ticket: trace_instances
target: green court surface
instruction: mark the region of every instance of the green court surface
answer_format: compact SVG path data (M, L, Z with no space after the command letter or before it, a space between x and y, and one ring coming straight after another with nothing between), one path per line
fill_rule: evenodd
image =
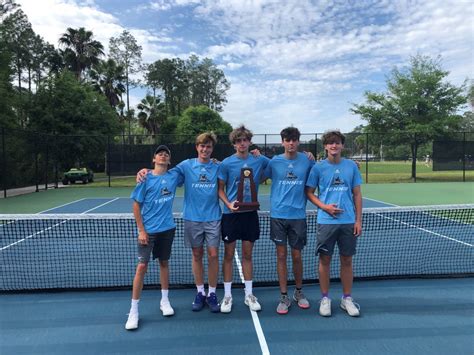
M474 182L450 182L448 183L431 183L415 184L411 183L399 184L367 184L362 186L363 196L367 198L377 200L387 203L402 206L457 204L474 203ZM77 188L73 186L65 188L55 189L0 199L0 213L36 213L84 198L115 197L129 197L132 190L132 187L83 187ZM269 195L271 185L261 185L259 193L263 195ZM177 189L177 196L183 196L183 189Z

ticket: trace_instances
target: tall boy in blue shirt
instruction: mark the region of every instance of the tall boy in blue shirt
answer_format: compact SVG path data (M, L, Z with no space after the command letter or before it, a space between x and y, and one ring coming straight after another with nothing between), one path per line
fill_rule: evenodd
M270 199L271 205L270 218L271 216L270 229L271 240L276 244L277 264L277 270L281 295L277 310L277 314L287 314L291 303L287 287L287 245L291 246L291 253L296 287L293 298L300 308L307 309L310 305L302 290L303 273L302 252L307 240L306 207L307 199L305 193L305 185L310 170L315 162L310 160L306 154L298 152L300 133L296 127L287 127L281 131L282 145L286 149L284 153L273 157L265 171L265 176L272 179L271 195Z
M316 252L319 256L319 278L322 297L320 303L319 313L323 316L331 316L331 300L329 296L330 274L330 263L336 242L339 249L341 266L340 271L340 276L343 289L343 294L340 306L351 316L360 316L359 306L353 300L351 295L353 279L352 259L356 252L357 237L362 234L362 198L360 186L362 181L357 165L352 161L341 157L345 139L344 135L337 131L328 131L322 137L324 147L327 153L327 158L313 167L306 183L306 193L309 200L318 207L317 243ZM318 188L318 197L313 194Z
M254 242L259 239L260 233L259 219L257 211L240 211L237 202L238 189L242 168L252 168L256 190L263 177L263 173L270 159L263 156L254 156L248 153L253 133L242 125L231 132L229 136L231 142L234 146L236 153L225 159L219 167L218 180L218 188L219 196L224 204L224 209L221 223L222 227L222 238L225 247L223 264L224 284L224 297L221 303L221 313L227 313L231 312L233 300L231 291L233 270L233 262L237 240L241 240L242 246L242 272L244 277L245 291L244 303L253 311L261 311L261 306L253 293L253 266L252 257Z

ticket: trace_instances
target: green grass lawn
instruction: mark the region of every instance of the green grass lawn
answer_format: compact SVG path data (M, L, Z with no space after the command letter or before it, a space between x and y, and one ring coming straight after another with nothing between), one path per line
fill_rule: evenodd
M368 162L368 178L366 182L370 183L405 183L412 182L411 175L411 162L395 161L387 161L383 162ZM424 182L463 181L463 172L458 170L456 171L433 171L431 166L427 166L422 161L417 164L416 170L417 182ZM466 181L474 181L474 171L466 171L465 175ZM366 179L366 163L361 163L360 171L365 182Z

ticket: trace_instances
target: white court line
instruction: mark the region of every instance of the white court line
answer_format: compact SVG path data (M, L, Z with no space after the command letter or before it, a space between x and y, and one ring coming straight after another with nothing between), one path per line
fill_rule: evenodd
M369 198L363 196L363 200L364 199L376 202L383 204L392 206L397 207L401 207L398 205L390 203L375 199Z
M20 243L35 236L43 233L55 227L65 223L68 221L66 220L65 220L52 226L35 233L28 236L22 239L10 244L6 246L1 248L0 251L2 251L10 247Z
M84 198L77 200L58 206L42 211L41 211L36 214L39 214L56 209L62 207L75 203L85 200L87 198Z
M270 354L268 346L256 311L250 310L250 306L249 308L250 312L251 312L252 318L257 335L260 344L261 350L263 355L268 355ZM236 250L234 255L242 283L245 281L243 273L242 268L237 250Z
M120 197L116 197L118 198L113 199L102 204L86 211L85 211L80 214L85 214L96 209L113 202L119 199L120 199Z
M8 245L4 247L0 248L0 251L2 251L29 239L43 233L69 221L69 219L66 219L52 226L42 230L34 233L26 237ZM101 207L105 205L115 201L120 198L115 198L100 205L88 210L81 213L80 214L82 215Z
M410 224L406 222L401 221L394 218L387 217L380 214L376 214L377 216L394 221L404 225L406 225L412 228L413 228L441 237L458 243L471 247L473 247L474 245L452 238L436 232L431 231L427 229L419 227L415 225Z

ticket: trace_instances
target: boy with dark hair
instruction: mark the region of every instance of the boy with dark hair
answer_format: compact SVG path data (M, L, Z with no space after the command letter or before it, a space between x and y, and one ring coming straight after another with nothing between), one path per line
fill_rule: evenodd
M221 228L221 211L217 189L217 173L219 165L210 158L217 141L215 134L211 132L206 132L197 136L195 146L198 156L197 158L188 159L183 161L169 171L178 173L184 180L184 206L183 210L185 246L192 248L192 267L197 291L192 306L192 311L201 311L207 303L212 313L220 313L220 305L216 295L216 291L219 267L218 256ZM204 285L204 268L203 263L204 241L207 245L208 263L208 278L209 288L206 296ZM137 181L144 180L147 170L143 168L137 175Z
M281 294L279 303L277 307L277 314L287 314L291 303L287 288L287 245L290 245L296 289L293 294L293 299L300 308L307 309L310 305L302 290L303 273L302 258L301 252L306 244L307 239L306 206L305 184L310 170L314 163L303 153L298 152L298 147L300 143L300 131L294 127L287 127L281 131L282 146L286 149L284 153L273 157L265 171L265 176L272 179L271 195L270 228L271 239L276 244L277 264L277 270Z
M168 261L170 257L176 226L173 219L172 208L176 187L183 183L178 173L167 170L170 163L170 150L165 145L160 145L155 151L153 160L155 168L149 172L145 182L137 184L131 195L133 201L133 210L138 230L138 263L133 283L131 307L128 319L125 326L127 330L137 329L139 317L138 305L143 287L143 283L151 253L153 254L153 259L158 258L160 267L160 281L162 298L160 304L160 308L164 316L170 316L175 313L168 299L169 274Z
M352 259L356 252L357 237L362 234L362 198L360 186L362 181L357 165L352 161L341 157L345 139L344 135L338 131L328 131L322 137L324 147L327 153L327 158L314 166L311 171L306 184L306 193L309 200L318 207L317 243L316 252L319 256L319 278L322 297L320 303L319 313L323 316L331 316L331 300L329 296L330 274L330 263L336 242L339 248L341 268L340 275L343 291L341 306L350 316L359 316L360 308L353 300L351 295L353 279ZM318 198L313 194L318 188Z
M251 168L253 172L253 177L256 184L256 190L263 176L263 172L270 160L263 156L254 156L248 153L251 144L252 132L242 125L231 132L229 138L237 153L225 159L220 166L218 175L219 195L224 204L224 209L222 219L222 237L225 247L223 266L225 296L221 303L221 313L231 313L232 305L232 292L231 294L234 255L237 239L242 241L242 268L245 286L245 304L253 311L261 311L261 306L258 302L257 298L253 295L252 286L253 269L252 254L254 242L259 239L260 232L258 215L257 211L240 211L237 202L237 196L242 168Z

